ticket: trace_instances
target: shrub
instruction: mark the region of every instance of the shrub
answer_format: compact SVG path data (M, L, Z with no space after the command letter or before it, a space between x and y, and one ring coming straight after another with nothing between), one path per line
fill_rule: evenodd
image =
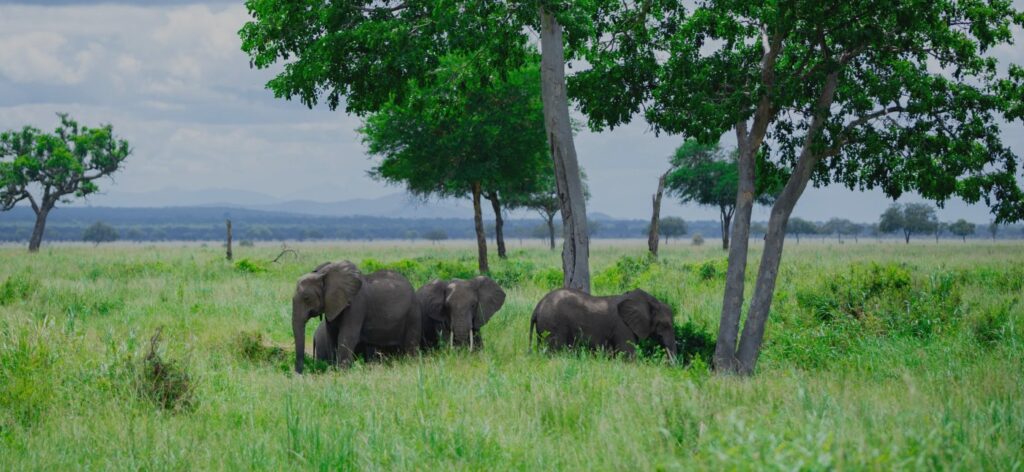
M0 285L0 306L8 305L17 301L21 301L26 300L35 293L39 285L38 281L27 274L17 274L9 277Z
M246 258L244 258L235 262L235 268L240 271L253 274L266 272L267 269L264 263Z
M536 271L533 277L533 283L539 287L551 290L559 288L564 284L564 274L562 270L557 268L547 268Z
M713 356L716 342L715 336L707 330L704 326L696 324L692 320L688 320L684 323L675 325L675 336L677 344L677 359L685 365L690 365L696 358L705 364L710 364Z
M194 407L194 389L191 378L184 367L175 362L162 359L158 352L162 330L158 329L151 339L149 350L142 362L141 369L136 380L136 388L140 397L147 399L165 410L178 411L188 411Z
M716 279L724 279L727 272L728 263L727 259L720 259L716 260L709 260L705 261L696 267L696 271L699 278L706 281Z
M638 278L649 269L654 262L652 258L648 256L638 257L623 256L616 261L615 265L597 274L593 280L595 287L601 288L602 290L615 292L630 289L634 287Z
M518 286L528 279L529 275L535 271L535 266L532 262L521 260L509 260L502 262L490 272L490 276L497 284L503 287L507 287Z
M232 342L238 355L242 358L252 362L260 362L275 363L287 360L287 356L285 350L281 347L272 345L266 342L261 332L240 332Z
M1004 339L1009 324L1011 308L1018 301L1014 299L983 312L972 320L970 331L975 341L984 346L994 346Z
M692 244L695 246L699 246L703 245L705 241L702 235L698 233L692 237Z

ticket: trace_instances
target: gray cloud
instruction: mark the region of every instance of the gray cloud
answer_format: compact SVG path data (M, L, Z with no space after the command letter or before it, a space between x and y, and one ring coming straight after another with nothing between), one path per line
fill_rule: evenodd
M274 72L251 70L236 33L248 18L241 0L204 2L173 0L104 2L59 0L16 2L0 0L0 130L29 124L46 129L56 125L56 111L67 111L85 123L112 123L118 133L132 141L135 151L122 174L102 187L111 196L175 187L190 190L221 188L256 191L277 197L330 201L360 197L377 197L401 190L371 180L365 175L372 165L356 132L360 119L321 108L310 110L297 103L275 99L263 86ZM641 121L604 133L581 132L576 140L582 166L586 167L593 196L589 209L619 217L646 218L657 177L667 166L667 158L681 139L671 136L654 136ZM875 220L888 202L879 192L855 192L831 187L826 189L809 189L795 212L800 216L819 220L838 215L862 221ZM943 220L963 217L979 222L989 220L986 208L953 202L940 213ZM664 213L691 219L716 219L716 210L668 202ZM1024 155L1024 135L1016 123L1003 135L1019 155ZM1000 58L1024 63L1024 50L1017 46L995 51ZM767 210L759 207L754 218L767 218Z

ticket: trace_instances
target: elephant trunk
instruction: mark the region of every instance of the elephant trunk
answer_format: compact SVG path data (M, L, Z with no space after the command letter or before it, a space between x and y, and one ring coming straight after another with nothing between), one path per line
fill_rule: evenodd
M305 329L308 318L296 308L293 312L292 322L295 347L295 372L301 374L303 371L305 352Z
M673 333L662 336L662 344L668 354L670 361L674 362L677 354L677 344L673 331Z
M472 343L472 329L471 322L453 322L452 327L452 333L453 345L463 346Z

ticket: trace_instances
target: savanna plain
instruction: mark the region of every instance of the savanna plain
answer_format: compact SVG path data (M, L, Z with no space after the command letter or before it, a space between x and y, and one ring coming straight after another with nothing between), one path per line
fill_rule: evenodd
M329 243L302 245L273 264L281 248L274 245L236 248L235 262L227 262L219 245L50 246L35 255L13 247L0 248L0 468L10 470L123 469L162 470L272 469L365 470L604 470L897 469L1021 470L1024 466L1024 246L1018 242L804 242L788 242L757 374L749 378L716 375L707 368L722 300L726 254L713 244L663 243L659 261L649 260L640 242L595 242L592 251L593 292L608 295L639 286L673 306L681 354L674 365L653 348L634 361L583 352L548 353L528 350L528 322L536 301L561 282L559 253L537 245L512 243L508 260L492 260L492 276L508 293L505 305L483 329L485 348L479 352L445 349L417 357L358 363L344 372L312 362L302 377L291 372L290 298L297 278L323 261L349 259L367 273L380 268L397 269L417 287L433 278L475 276L474 252L470 243ZM759 240L749 259L756 268ZM747 296L755 270L748 270Z

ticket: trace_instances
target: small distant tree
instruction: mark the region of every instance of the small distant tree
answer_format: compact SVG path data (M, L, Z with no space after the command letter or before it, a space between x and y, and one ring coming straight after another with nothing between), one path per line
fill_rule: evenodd
M506 197L506 205L511 207L532 209L540 215L546 224L548 231L550 249L555 250L555 216L559 213L561 206L556 185L556 180L554 174L550 172L544 172L537 176L538 182L536 191L529 193L514 193ZM580 175L582 180L584 200L589 200L590 196L586 173L581 168Z
M810 235L817 234L819 228L814 223L797 217L789 219L788 227L788 231L796 237L798 243L799 243L801 234L806 235Z
M988 226L988 230L994 242L999 231L999 227L1000 225L996 221L992 221Z
M835 234L838 240L841 244L843 235L853 235L859 232L860 228L858 225L847 219L837 218L832 218L820 227L820 232L823 234Z
M102 222L96 222L85 229L82 236L82 240L86 242L91 242L98 246L100 244L106 242L113 242L118 240L119 236L118 231L113 227Z
M928 204L920 203L910 203L904 204L894 203L882 214L879 223L880 232L889 233L902 232L905 237L905 241L908 245L912 234L926 234L932 232L937 221L934 208Z
M58 202L68 202L74 197L84 197L98 191L97 181L114 173L132 152L128 142L114 137L112 125L103 125L97 128L91 128L81 125L66 114L59 113L60 123L53 133L46 133L30 126L25 126L19 131L13 130L0 133L0 211L8 211L21 201L27 200L36 216L35 224L29 242L29 252L37 252L41 244L48 215Z
M666 187L671 195L676 196L681 203L693 202L703 206L712 206L719 208L723 250L728 250L731 222L735 209L738 186L738 171L735 152L731 153L725 152L719 144L709 145L699 144L696 140L688 139L678 147L671 159L672 168L666 179ZM772 204L774 194L780 189L782 180L779 173L769 166L764 159L759 159L756 188L757 192L757 203L767 205Z
M415 240L418 236L418 232L414 230L406 230L403 234L404 238L409 240L410 242L415 241Z
M964 219L960 219L949 225L949 231L953 234L961 237L963 242L966 242L966 236L975 234L976 229L976 225L967 221Z
M439 241L447 240L448 236L446 232L440 229L434 229L424 233L423 238L429 240L436 244Z
M693 236L692 240L692 244L695 246L699 246L703 245L704 241L704 239L702 235L698 233Z
M762 237L767 233L767 227L764 223L760 222L755 222L751 224L750 231L751 236L758 235Z
M687 224L682 218L676 217L665 217L660 219L658 225L658 232L659 236L664 237L667 243L671 237L678 237L686 234L688 230ZM645 234L651 231L650 224L644 231Z
M937 244L940 237L944 232L948 230L949 224L945 222L935 221L933 230L935 238Z

